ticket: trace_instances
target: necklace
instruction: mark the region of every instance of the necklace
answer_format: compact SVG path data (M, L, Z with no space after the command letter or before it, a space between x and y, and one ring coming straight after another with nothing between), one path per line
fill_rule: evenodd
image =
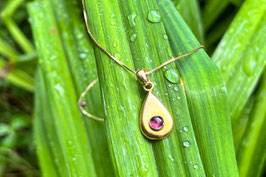
M140 116L140 129L143 135L149 139L154 140L159 140L164 138L169 135L173 128L174 122L173 124L173 119L171 115L167 109L161 102L152 92L154 85L150 80L149 77L150 74L175 61L190 55L199 50L203 48L203 45L183 55L176 57L172 58L153 69L149 71L142 69L135 71L124 64L102 47L98 41L95 38L91 32L87 20L87 15L85 7L84 0L82 0L83 9L83 13L88 34L96 45L111 59L119 65L129 71L133 73L137 78L139 82L143 85L143 89L148 92L145 100L143 104L142 109ZM92 119L100 121L104 121L104 119L98 117L91 114L87 112L84 108L86 106L86 102L82 101L86 94L90 89L92 87L98 82L98 78L90 83L86 89L80 96L78 103L80 109L83 114Z

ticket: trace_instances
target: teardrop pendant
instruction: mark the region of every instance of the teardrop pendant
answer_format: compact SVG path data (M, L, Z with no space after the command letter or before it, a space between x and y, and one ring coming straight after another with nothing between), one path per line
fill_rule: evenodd
M168 110L167 109L154 94L150 91L149 91L143 105L141 114L140 123L140 127L142 132L144 136L152 140L159 140L165 138L172 131L173 127L173 120Z

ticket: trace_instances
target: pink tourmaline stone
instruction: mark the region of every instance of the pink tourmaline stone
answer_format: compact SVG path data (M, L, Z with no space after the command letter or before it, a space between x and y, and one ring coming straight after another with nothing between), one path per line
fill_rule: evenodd
M163 128L164 122L162 118L163 117L157 116L155 116L151 118L149 124L151 129L155 130L156 131L161 130Z
M88 104L87 103L86 101L82 101L81 103L80 101L80 106L83 107L84 107Z

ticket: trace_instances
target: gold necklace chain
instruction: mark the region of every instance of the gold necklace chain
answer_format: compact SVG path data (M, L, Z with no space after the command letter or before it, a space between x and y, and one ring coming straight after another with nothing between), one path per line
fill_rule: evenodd
M90 30L87 20L87 14L86 12L84 0L82 0L83 9L83 13L85 21L87 31L91 38L98 47L107 55L114 61L122 67L135 74L136 76L137 72L138 71L135 71L130 68L120 61L106 50L105 50L95 38ZM177 57L172 58L167 61L163 63L157 67L145 73L148 75L152 73L173 62L177 60L185 57L188 56L197 51L200 49L204 48L204 46L201 46L187 53Z
M95 38L90 30L87 19L87 15L85 6L85 2L86 1L82 0L83 12L86 28L89 35L95 44L108 56L119 65L124 68L136 75L138 79L143 85L144 90L148 91L152 91L152 90L154 86L152 82L150 82L148 75L177 60L183 58L192 54L200 49L204 48L204 46L200 46L197 48L185 54L172 58L158 66L153 69L149 71L147 71L143 69L136 71L135 71L127 66L102 47L101 45ZM83 114L92 119L100 121L104 121L104 119L93 115L87 112L83 107L85 106L86 102L82 101L85 96L90 89L98 82L98 78L91 82L80 96L78 103L79 107Z

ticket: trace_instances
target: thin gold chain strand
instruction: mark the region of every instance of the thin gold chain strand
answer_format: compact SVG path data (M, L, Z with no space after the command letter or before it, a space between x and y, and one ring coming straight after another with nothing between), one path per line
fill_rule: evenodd
M90 36L96 45L107 55L114 61L122 67L126 68L128 70L136 75L137 72L131 69L123 63L120 61L106 50L105 50L95 38L91 32L87 21L87 15L85 7L85 3L84 0L82 0L83 9L83 13L85 21L87 31ZM204 46L201 46L183 55L176 57L172 58L155 68L151 70L146 73L148 75L157 70L177 60L190 55L199 50L200 49L204 48Z
M187 53L177 57L171 59L165 62L159 66L145 73L148 75L154 72L155 71L156 71L169 64L177 60L190 55L202 48L204 48L204 46L201 46Z
M80 96L79 101L78 99L78 104L79 108L83 114L90 118L91 118L98 121L104 121L104 119L102 118L100 118L89 113L84 109L82 105L82 101L85 96L90 89L98 82L98 78L96 79L90 83L87 87L82 93Z
M107 55L118 64L123 67L130 71L131 72L135 74L136 74L136 72L128 67L123 63L117 59L117 58L112 55L99 44L99 43L94 37L89 28L89 26L87 20L87 16L85 7L84 0L82 0L83 8L83 13L84 17L87 30L88 33L96 45Z

